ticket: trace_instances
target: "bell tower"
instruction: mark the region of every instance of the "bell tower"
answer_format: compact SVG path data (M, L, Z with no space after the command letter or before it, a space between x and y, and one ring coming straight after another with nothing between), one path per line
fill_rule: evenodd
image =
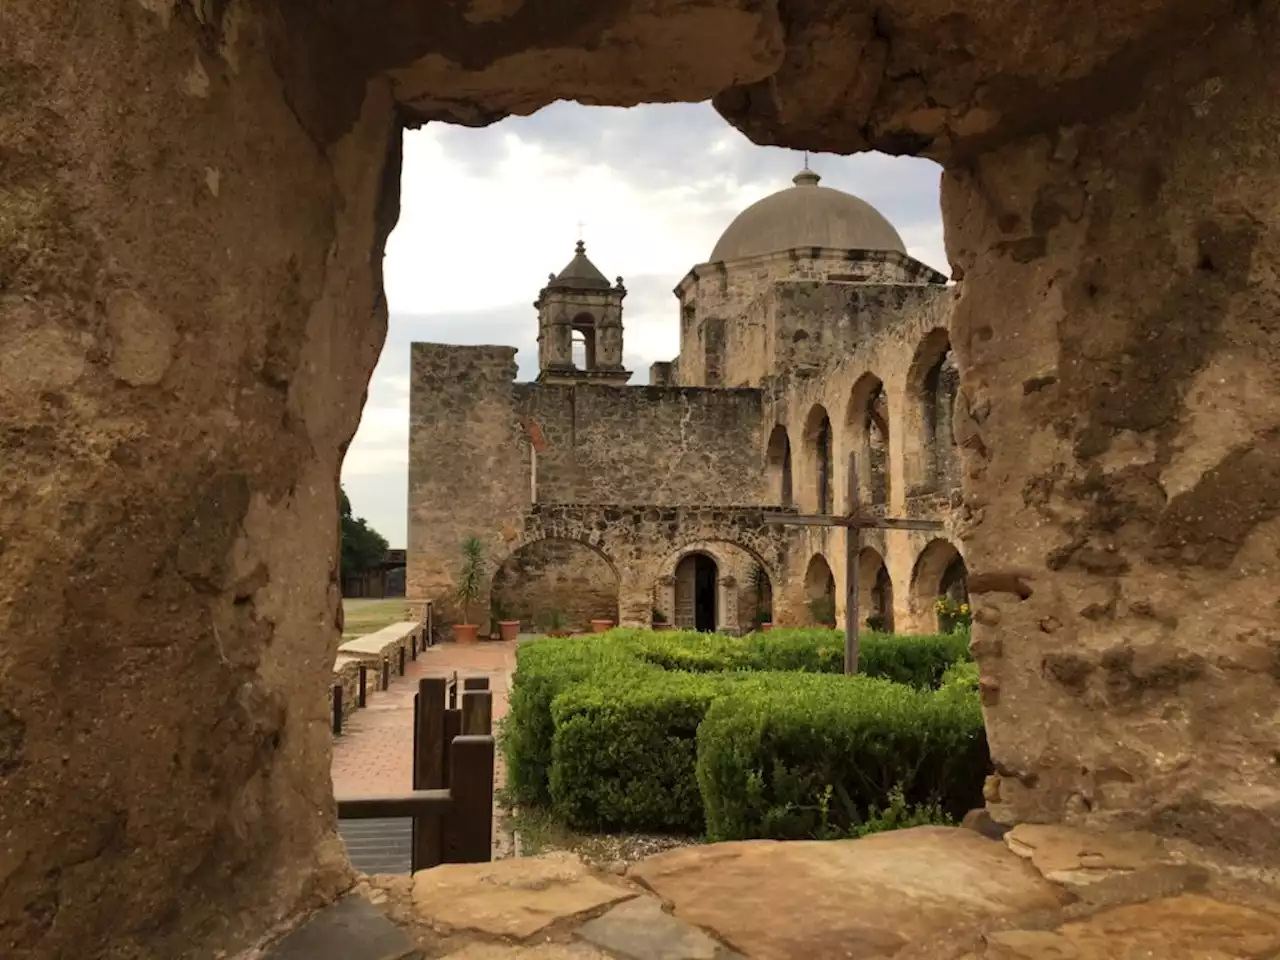
M632 374L622 367L623 336L622 319L622 302L627 292L620 276L613 286L587 257L584 241L578 240L573 260L557 275L552 274L533 305L538 311L539 383L599 383L621 386L626 384Z

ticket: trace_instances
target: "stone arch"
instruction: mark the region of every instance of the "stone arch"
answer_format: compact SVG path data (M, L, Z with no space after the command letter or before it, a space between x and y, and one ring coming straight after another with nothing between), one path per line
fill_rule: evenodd
M766 466L771 499L783 506L791 506L793 502L793 480L791 446L786 427L777 423L770 434L766 455Z
M870 505L888 505L891 496L889 456L890 427L887 394L880 378L872 372L866 372L856 381L851 391L846 411L846 428L851 439L852 449L857 458L861 502ZM851 505L850 491L846 491L846 506Z
M716 627L719 632L738 633L750 628L756 623L762 610L760 601L766 601L771 611L776 572L754 547L739 541L715 538L689 539L671 550L662 562L654 591L654 610L668 622L680 626L683 618L677 611L680 564L688 558L698 554L707 555L717 566Z
M937 327L929 331L917 346L907 375L905 419L910 447L907 464L908 492L920 494L947 492L959 486L959 461L953 429L954 411L959 385L959 373L947 328Z
M574 367L583 370L594 370L598 367L597 319L593 313L584 310L579 312L571 322L571 355ZM581 343L582 352L581 363L579 362L578 348Z
M801 506L819 513L832 513L834 508L833 478L833 440L831 420L826 408L820 404L814 404L806 418L803 433L804 476L806 487L800 500Z
M616 565L604 551L588 541L579 538L550 536L527 540L508 554L493 574L491 592L491 613L498 619L519 619L523 628L565 627L571 629L586 629L592 619L608 619L617 622L620 579Z
M913 568L911 589L912 611L921 626L942 629L944 625L934 606L939 597L947 596L959 603L968 604L967 569L961 552L956 544L943 538L937 538L929 542L918 556Z
M809 615L812 622L834 624L836 617L836 585L832 568L823 554L815 553L811 558L806 568L805 579L805 591L809 609Z
M885 559L876 548L868 546L860 551L858 561L860 591L859 604L859 615L862 622L859 626L892 634L895 628L893 583Z

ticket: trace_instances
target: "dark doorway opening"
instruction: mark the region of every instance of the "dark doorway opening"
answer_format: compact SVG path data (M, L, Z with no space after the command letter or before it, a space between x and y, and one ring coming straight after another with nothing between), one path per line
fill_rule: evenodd
M718 565L712 558L704 554L694 553L683 558L676 567L676 626L685 629L691 628L705 632L714 632L717 628Z
M718 570L715 561L705 555L699 554L694 557L695 569L695 628L700 631L713 632L717 626L717 619L716 615Z

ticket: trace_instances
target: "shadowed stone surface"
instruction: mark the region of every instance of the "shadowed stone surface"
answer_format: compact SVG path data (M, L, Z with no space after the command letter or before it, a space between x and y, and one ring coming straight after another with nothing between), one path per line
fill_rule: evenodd
M264 960L417 960L422 956L404 931L389 920L381 910L359 895L349 895L316 914L267 952Z
M412 900L418 916L435 926L499 936L527 938L555 923L635 895L634 891L597 879L576 854L556 853L539 857L471 865L443 865L414 875Z
M1056 907L1061 901L1053 888L999 844L962 829L925 827L836 842L795 842L753 841L684 848L655 856L632 867L628 874L674 905L676 916L710 930L752 960L819 960L888 954L957 926Z
M494 944L471 944L459 950L448 954L449 960L614 960L609 956L588 945L579 943L549 943L533 946L523 946L517 947Z
M640 897L618 905L602 916L583 925L578 932L581 937L615 954L635 960L730 960L734 956L701 931L664 912L659 902L647 897Z

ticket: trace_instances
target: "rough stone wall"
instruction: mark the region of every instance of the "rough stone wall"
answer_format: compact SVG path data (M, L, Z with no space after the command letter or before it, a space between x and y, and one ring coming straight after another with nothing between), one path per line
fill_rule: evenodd
M708 378L708 370L714 370L724 386L758 386L775 370L778 360L774 355L778 335L768 308L759 306L760 299L770 300L775 283L790 281L821 283L838 278L840 282L887 284L938 283L946 279L928 267L904 255L887 251L842 251L818 247L799 249L736 261L703 264L694 268L675 290L685 319L681 331L681 384L689 386L714 386L717 382Z
M516 401L514 348L493 346L472 347L419 343L412 345L410 411L407 580L407 596L414 600L435 600L437 621L446 624L457 622L462 613L455 602L456 577L462 561L461 544L468 537L477 536L486 544L487 568L491 574L504 554L504 539L515 535L531 502L531 464L540 443L524 428ZM468 614L483 627L488 623L487 587L484 598Z
M939 533L900 531L864 533L864 544L875 547L883 557L892 582L895 628L900 632L932 632L938 627L931 600L917 589L914 575L919 557L934 537L957 541L961 495L957 488L921 495L908 482L936 452L923 444L925 399L918 393L922 351L934 350L946 338L957 289L939 285L864 284L799 281L773 284L770 295L761 297L775 316L779 355L788 349L793 359L767 381L766 423L783 425L791 445L795 500L806 511L816 509L818 453L806 439L805 427L814 405L821 405L832 419L834 506L840 514L848 510L848 460L853 452L869 462L859 464L861 498L867 513L941 520L945 528ZM836 576L838 621L843 623L845 590L845 531L831 528L798 528L790 535L789 566L803 573L812 555L822 554ZM861 421L868 373L882 383L882 410L889 429L886 463L889 502L872 505L873 479ZM782 585L774 621L784 623L783 615L808 620L803 580ZM862 621L871 611L869 598L859 604ZM958 463L958 450L946 455Z
M508 545L508 556L530 544L550 538L579 541L607 557L619 574L619 623L626 625L649 625L655 600L655 586L663 576L671 574L680 555L698 545L712 551L725 544L726 557L735 549L761 563L773 585L789 581L787 542L791 534L784 528L765 522L760 506L675 507L660 505L539 505L530 510L520 535ZM735 583L727 588L736 592L742 579L736 574L742 564L726 560L723 569L734 570Z
M643 387L572 386L521 384L515 390L525 431L539 438L535 494L541 503L647 503L667 504L762 503L765 497L765 469L757 454L762 444L762 401L760 391Z
M399 139L388 89L355 84L347 123L325 136L302 123L267 55L274 35L248 4L99 3L0 4L0 439L0 856L0 954L11 960L57 957L199 957L245 945L278 921L334 895L350 878L330 806L328 701L337 639L337 479L386 330L380 271L383 241L397 213Z
M503 619L520 621L525 629L535 627L545 629L556 612L565 618L567 629L586 630L592 619L606 619L616 621L618 613L618 577L607 559L597 551L576 541L561 539L549 539L530 543L507 558L494 576L493 597Z
M945 175L943 196L950 255L966 276L953 327L962 376L961 423L967 518L963 531L977 602L975 644L984 678L994 691L985 711L998 776L987 795L1000 820L1074 820L1142 824L1274 864L1280 856L1279 647L1276 637L1280 583L1280 280L1279 112L1272 92L1280 85L1277 8L1267 4L1197 36L1197 52L1160 59L1108 120L1030 136Z

